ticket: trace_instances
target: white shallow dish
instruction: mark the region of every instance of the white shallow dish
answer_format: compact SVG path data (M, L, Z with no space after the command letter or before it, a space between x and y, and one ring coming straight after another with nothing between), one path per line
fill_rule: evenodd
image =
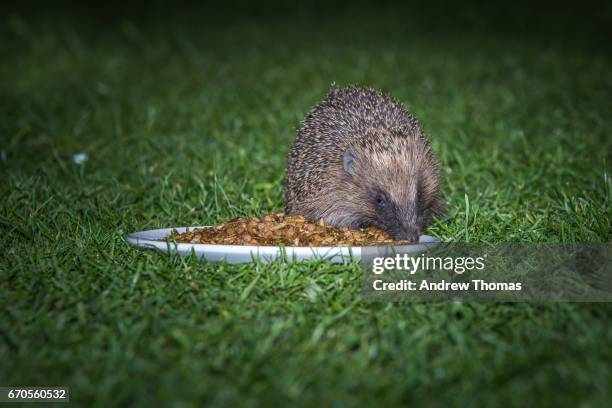
M298 261L312 259L326 259L334 263L342 263L349 262L351 258L357 261L361 260L363 251L367 250L369 255L375 255L378 251L382 255L389 252L390 246L348 247L290 247L235 245L173 243L162 241L175 229L180 233L186 232L187 228L192 229L209 227L189 227L167 228L135 232L128 235L127 240L130 245L141 248L154 249L164 253L175 254L183 256L190 256L194 254L198 259L211 262L244 263L253 262L256 258L265 262L270 262L286 255L286 259ZM392 247L397 253L408 254L424 251L431 248L433 244L437 244L440 240L432 236L424 235L419 238L419 243Z

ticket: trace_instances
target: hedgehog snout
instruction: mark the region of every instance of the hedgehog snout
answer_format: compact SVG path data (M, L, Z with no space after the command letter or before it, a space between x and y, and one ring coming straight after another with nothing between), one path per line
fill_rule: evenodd
M400 226L395 232L394 230L391 234L394 240L407 240L413 242L418 242L421 230L418 226L414 225L409 225L405 226Z

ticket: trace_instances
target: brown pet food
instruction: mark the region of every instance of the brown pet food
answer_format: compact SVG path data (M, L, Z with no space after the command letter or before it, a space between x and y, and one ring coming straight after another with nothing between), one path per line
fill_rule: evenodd
M363 246L397 244L407 244L411 241L394 241L384 230L373 227L357 230L353 230L346 227L337 228L325 225L322 221L318 223L309 222L303 216L294 216L272 213L262 217L234 219L211 228L199 228L180 233L175 230L166 240L186 243L275 246L281 244L288 246Z

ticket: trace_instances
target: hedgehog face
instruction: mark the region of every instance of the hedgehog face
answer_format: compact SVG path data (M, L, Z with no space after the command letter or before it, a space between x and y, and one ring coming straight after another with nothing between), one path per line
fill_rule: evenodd
M343 159L343 168L354 192L358 193L364 209L357 214L355 223L360 227L375 226L386 230L394 239L416 241L423 231L432 221L433 215L441 211L441 201L439 197L439 185L436 162L427 144L416 142L406 143L405 139L392 144L392 148L371 147L371 145L351 147L345 153Z
M370 197L370 201L369 206L374 209L376 215L375 220L371 224L387 231L395 240L407 240L416 242L427 224L425 215L421 203L417 197L413 200L405 202L398 202L392 198L392 195L377 189L369 193Z

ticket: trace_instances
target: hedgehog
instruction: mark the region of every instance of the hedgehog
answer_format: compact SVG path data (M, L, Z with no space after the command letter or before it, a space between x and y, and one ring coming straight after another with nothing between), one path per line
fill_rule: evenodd
M395 99L377 90L352 86L340 89L332 87L326 98L311 110L298 131L287 158L287 170L284 189L285 211L291 215L301 215L312 221L322 222L331 226L358 229L377 227L387 231L393 239L417 242L426 227L432 223L435 216L442 216L445 208L441 193L440 167L429 142L417 120Z

